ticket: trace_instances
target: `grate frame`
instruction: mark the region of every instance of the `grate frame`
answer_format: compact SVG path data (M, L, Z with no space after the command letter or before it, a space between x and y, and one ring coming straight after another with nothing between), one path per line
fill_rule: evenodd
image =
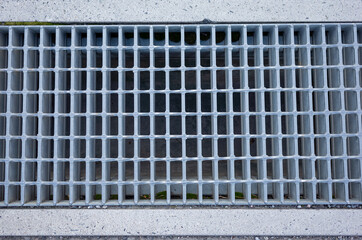
M361 160L362 134L361 97L362 24L341 24L276 24L85 26L22 26L0 27L0 201L0 206L134 205L251 205L338 204L362 203L362 165ZM164 87L158 89L156 72L164 72ZM190 72L195 72L195 84L190 86L188 81ZM204 72L209 72L209 86L203 86ZM187 121L194 117L196 128L189 130ZM145 72L149 74L149 87L141 81ZM158 156L157 144L165 145L162 157ZM158 127L160 117L164 117L164 134ZM164 96L164 106L159 106L155 96ZM165 169L164 177L158 178L157 167ZM210 97L209 106L202 105L204 95ZM133 76L133 88L127 85L127 79ZM157 199L157 193L164 191L164 199ZM179 83L173 83L174 75L179 75ZM115 167L117 177L113 179L111 172ZM112 78L117 78L118 86L113 85ZM141 122L148 120L146 131ZM203 148L204 142L209 142L210 148ZM196 176L188 177L190 171L195 171ZM173 177L173 169L180 175ZM164 33L164 40L158 36ZM111 127L117 125L117 132Z

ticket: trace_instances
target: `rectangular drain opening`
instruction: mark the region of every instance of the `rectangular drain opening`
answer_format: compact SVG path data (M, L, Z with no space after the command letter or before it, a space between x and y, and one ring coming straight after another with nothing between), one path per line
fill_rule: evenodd
M362 202L361 149L362 24L322 24L236 25L184 25L124 26L30 26L0 27L0 206L106 205L231 204L341 204Z

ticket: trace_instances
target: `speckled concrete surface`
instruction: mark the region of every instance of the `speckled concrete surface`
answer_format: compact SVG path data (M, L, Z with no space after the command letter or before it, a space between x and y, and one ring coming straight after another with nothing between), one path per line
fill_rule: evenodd
M8 239L39 240L56 240L60 239L65 240L100 240L98 239L107 240L171 240L175 239L180 240L360 240L359 236L327 236L323 237L319 236L284 236L286 237L278 236L195 236L197 237L189 236L84 236L49 236L31 237L27 236L23 237L13 236L8 236L1 239Z
M86 0L1 0L0 13L0 21L40 21L63 22L191 22L200 21L207 19L217 22L308 22L315 21L319 22L330 21L362 21L362 4L361 0L308 0L304 1L296 0L277 0L273 1L267 0L249 1L251 0L230 0L226 1L212 0L134 0L130 1L122 0L117 1L111 0L94 1Z
M220 236L233 235L279 236L284 235L340 236L347 235L351 236L362 235L362 212L358 210L341 210L337 209L315 210L310 209L306 210L270 209L259 210L255 209L171 209L65 209L60 211L55 209L29 209L25 210L19 209L2 209L0 213L0 235L26 235L31 236L54 235L66 235L70 236L79 235L97 236L104 235L146 235L151 236L174 235L182 236L195 235L205 236L216 235Z

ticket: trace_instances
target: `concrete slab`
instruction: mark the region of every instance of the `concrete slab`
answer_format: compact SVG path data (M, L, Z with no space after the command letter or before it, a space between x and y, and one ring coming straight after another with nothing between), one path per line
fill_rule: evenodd
M170 236L209 236L213 235L224 236L231 235L248 236L252 235L261 236L301 235L318 236L351 236L362 235L362 211L358 209L232 209L102 209L10 209L1 209L0 214L0 235L5 236L66 236L80 236L84 235L93 236L127 236L135 235L162 236L166 235Z
M189 22L202 21L206 19L217 22L311 22L315 21L320 22L330 21L335 22L358 21L362 21L362 4L360 0L309 0L305 1L295 0L286 1L282 0L271 1L267 0L250 1L246 0L230 0L226 1L208 0L187 0L183 1L175 0L139 0L127 1L123 0L119 1L109 0L98 1L80 0L57 0L53 1L41 0L3 0L1 4L0 13L0 21L14 21L85 22L122 22L126 23L135 22Z
M362 235L362 210L331 209L309 210L301 209L178 209L173 210L169 209L0 209L0 236L7 236L83 236L125 236L140 235L163 236L167 235L190 236L232 235L281 236L291 235L314 236L345 236ZM2 0L0 8L0 21L4 22L17 21L61 22L134 23L158 23L200 22L206 19L216 22L362 22L362 2L358 0L308 0L304 1L296 0L278 0L274 1L264 0L255 1L239 0L218 1L214 0L148 0L121 1L107 0L100 1L78 0L56 0L52 1L40 0Z

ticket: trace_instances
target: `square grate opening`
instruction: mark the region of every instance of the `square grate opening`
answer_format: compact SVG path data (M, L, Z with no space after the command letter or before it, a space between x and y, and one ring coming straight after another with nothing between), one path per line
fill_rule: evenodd
M192 205L229 204L241 205L256 204L331 204L362 203L361 153L362 141L362 93L362 24L279 24L245 25L228 25L74 26L26 26L0 27L0 206L134 205Z

